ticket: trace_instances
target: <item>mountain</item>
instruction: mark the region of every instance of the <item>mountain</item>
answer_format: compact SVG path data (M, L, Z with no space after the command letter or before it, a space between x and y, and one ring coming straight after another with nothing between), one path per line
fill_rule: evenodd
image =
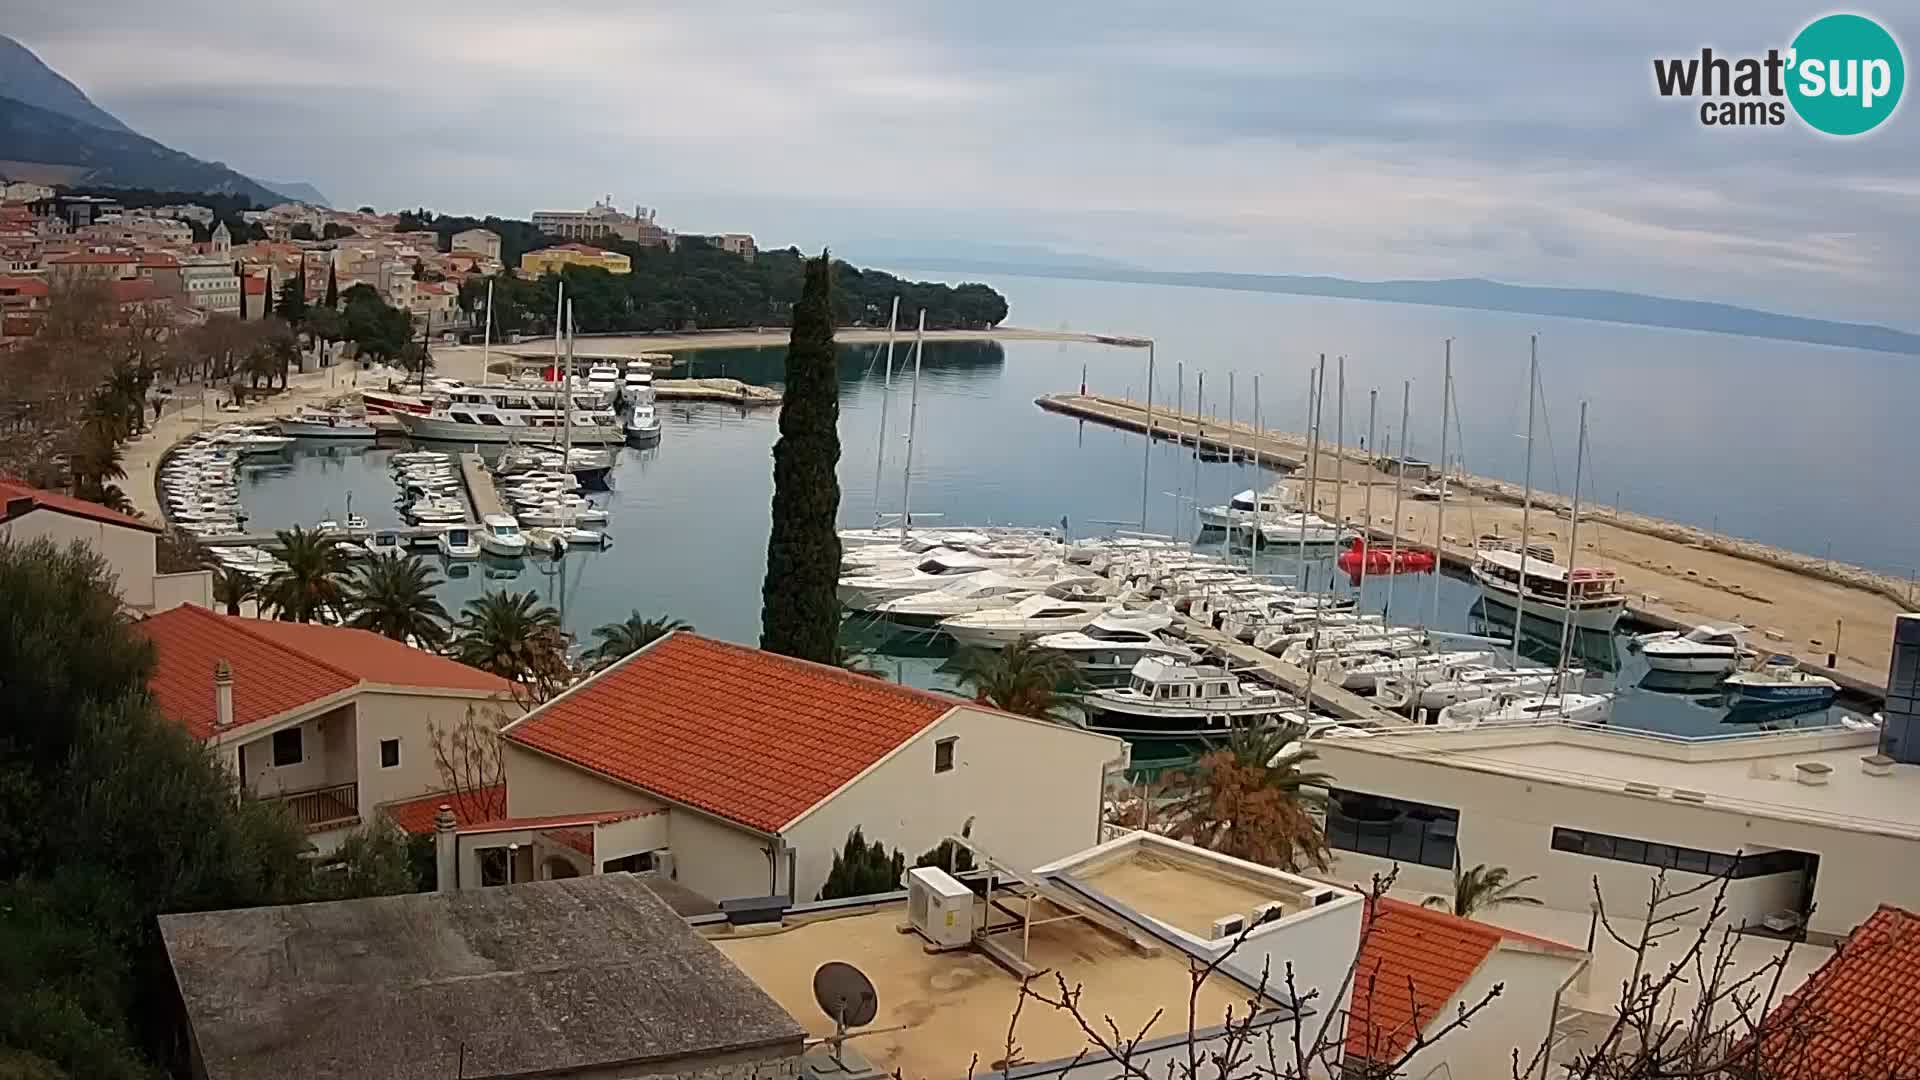
M14 178L79 186L113 186L240 195L265 206L284 201L277 193L220 163L209 163L171 149L135 133L102 128L10 98L0 97L0 171Z
M312 185L304 182L286 182L267 180L260 182L266 187L280 194L289 200L323 208L330 208L330 203L325 195Z
M96 105L74 84L50 68L25 46L4 34L0 34L0 95L104 130L132 135L132 129ZM9 152L0 156L16 156Z
M929 269L1199 287L1465 308L1711 332L1920 356L1920 334L1878 325L1841 322L1776 313L1713 302L1687 300L1608 290L1519 286L1482 279L1398 280L1371 282L1332 277L1211 272L1170 272L1101 268L1095 269L956 259L924 260L913 265Z

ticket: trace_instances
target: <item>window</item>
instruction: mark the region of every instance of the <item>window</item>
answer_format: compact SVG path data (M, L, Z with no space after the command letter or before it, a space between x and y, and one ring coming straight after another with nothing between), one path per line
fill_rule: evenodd
M937 741L935 745L935 756L934 771L938 773L950 771L954 768L954 752L957 738L949 737Z
M655 868L654 853L649 851L609 860L602 864L601 873L630 872L649 872Z
M272 763L276 768L300 764L303 759L303 747L302 732L298 727L277 731L272 738Z
M400 764L400 739L385 739L380 741L380 767L385 768L394 768Z
M510 869L509 850L505 847L490 847L477 850L481 886L486 887L510 884Z
M1343 789L1330 788L1325 835L1330 847L1393 860L1449 869L1454 866L1459 814L1455 809Z
M1575 829L1557 827L1553 830L1551 844L1553 850L1690 873L1716 876L1729 874L1737 879L1805 871L1810 867L1812 856L1796 851L1770 851L1738 856Z

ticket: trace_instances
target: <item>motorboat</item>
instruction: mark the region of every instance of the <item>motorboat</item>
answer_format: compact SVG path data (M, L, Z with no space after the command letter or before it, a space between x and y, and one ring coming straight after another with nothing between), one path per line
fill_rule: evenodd
M1105 600L1101 587L1111 588L1101 579L1090 577L1063 578L1048 572L1025 576L989 571L978 574L965 575L937 589L884 602L871 609L874 615L895 622L918 626L932 627L951 616L1007 608L1039 592L1054 592L1061 597L1076 595L1096 600Z
M1839 687L1836 681L1824 676L1801 670L1791 656L1773 656L1754 668L1736 672L1725 679L1723 685L1731 708L1776 706L1791 703L1828 705L1837 697Z
M621 385L621 370L610 362L596 362L590 365L586 379L586 385L589 390L601 396L603 400L612 401Z
M1247 489L1233 496L1227 504L1200 508L1198 512L1202 527L1217 529L1234 528L1258 521L1293 514L1297 509L1291 496L1282 485L1277 485L1263 493L1257 493L1252 489Z
M1577 628L1612 632L1628 602L1619 574L1609 569L1564 566L1553 560L1552 550L1534 546L1523 556L1513 543L1497 538L1483 538L1476 551L1471 573L1481 587L1483 602L1537 617L1560 625L1570 618Z
M476 558L480 555L482 549L478 538L472 529L463 524L450 527L440 532L436 539L436 545L441 556L450 560L460 560Z
M345 518L344 528L349 536L363 536L369 531L369 521L365 516L350 511Z
M1464 651L1460 652L1433 652L1400 656L1382 656L1364 653L1348 654L1322 661L1315 671L1346 689L1358 692L1374 692L1383 678L1407 678L1425 675L1444 677L1466 668L1484 666L1494 660L1494 653L1487 651Z
M1228 736L1235 727L1284 719L1293 704L1277 690L1263 684L1244 681L1224 667L1165 657L1143 657L1132 667L1126 686L1092 689L1080 700L1086 729L1136 739L1186 739Z
M991 569L1006 569L1007 564L997 559L987 558L967 552L951 552L932 555L913 565L841 577L836 588L842 604L854 610L870 610L885 602L937 588L948 583L953 576L977 573Z
M512 515L498 514L486 514L482 519L479 541L484 551L497 556L509 558L525 555L529 545L527 537L521 533L517 520Z
M280 434L292 438L321 439L350 439L357 440L372 439L377 435L374 427L363 417L340 411L301 410L292 415L277 417L274 425Z
M371 533L363 543L367 552L376 558L402 558L407 556L407 543L402 533L395 529L380 529Z
M1405 675L1392 675L1379 678L1375 685L1375 700L1386 707L1397 709L1436 710L1466 701L1490 697L1503 692L1522 696L1543 693L1552 688L1560 673L1552 667L1504 668L1486 665L1437 671L1414 671ZM1579 685L1584 675L1579 669L1570 669L1566 676L1567 685Z
M1126 677L1141 659L1155 657L1195 662L1199 655L1190 645L1163 637L1163 632L1173 624L1173 614L1163 605L1153 605L1143 610L1108 609L1081 630L1046 634L1034 640L1034 647L1063 655L1093 683Z
M527 525L545 527L563 527L578 523L598 524L607 522L609 513L585 500L569 502L550 501L516 508L515 516Z
M292 445L293 439L283 435L275 435L249 430L238 430L211 434L207 440L209 444L229 449L239 455L253 455L277 453Z
M630 405L645 402L650 403L655 399L654 377L649 366L639 361L633 361L628 364L621 378L621 393L623 402Z
M658 439L661 435L661 422L656 410L654 401L650 398L635 401L628 405L623 424L623 429L628 440L632 442L643 443Z
M1066 598L1049 591L1028 596L1011 606L956 615L941 620L937 625L961 647L997 649L1029 637L1085 630L1103 612L1113 607L1111 599Z
M1339 544L1349 531L1338 524L1312 513L1296 513L1263 520L1258 523L1257 533L1260 545L1270 547L1304 543L1308 546L1329 546Z
M438 499L422 499L408 505L403 512L408 519L418 525L449 525L467 521L466 507L459 500Z
M1491 724L1509 724L1566 721L1588 723L1605 723L1611 718L1614 696L1610 693L1595 694L1578 692L1523 693L1504 691L1493 695L1444 707L1439 711L1437 723L1444 728L1471 728Z
M1720 673L1734 670L1744 655L1751 655L1746 645L1747 628L1732 624L1701 624L1683 633L1671 631L1638 635L1629 644L1641 653L1650 670L1675 673Z
M1009 540L1057 540L1056 531L1051 529L1013 526L951 527L913 529L910 525L905 532L897 525L884 527L840 529L838 534L844 549L901 544L905 542L927 542L934 545L948 545L959 547Z
M525 532L533 550L553 551L556 542L562 547L579 547L604 548L612 543L611 535L603 531L570 526L531 528Z

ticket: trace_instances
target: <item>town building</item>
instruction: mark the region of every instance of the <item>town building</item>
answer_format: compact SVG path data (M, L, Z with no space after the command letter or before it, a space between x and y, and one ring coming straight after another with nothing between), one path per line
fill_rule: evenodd
M1016 870L984 845L966 885L935 869L909 872L906 892L790 908L773 926L700 923L720 950L819 1037L833 1033L834 1023L812 1004L812 975L826 960L852 961L871 979L879 1004L872 1035L847 1043L876 1074L960 1080L973 1062L999 1073L1024 975L1045 972L1035 989L1056 994L1057 979L1078 990L1085 1018L1105 1033L1108 1018L1129 1038L1145 1035L1127 1075L1165 1076L1176 1059L1184 1068L1191 1041L1202 1056L1222 1048L1225 1016L1250 1026L1252 1046L1264 1046L1268 1035L1288 1046L1297 1015L1307 1042L1328 1022L1330 1058L1339 1059L1343 997L1359 946L1367 898L1360 893L1228 857L1145 832L1128 832L1048 864ZM1116 1075L1114 1061L1093 1047L1074 1016L1028 1001L1014 1037L1022 1055L1008 1076L1101 1080ZM1194 971L1215 968L1195 990Z
M138 279L150 282L156 295L170 297L184 297L185 291L179 258L167 252L150 251L141 253L137 268Z
M1920 914L1890 905L1882 905L1848 935L1823 966L1768 1014L1759 1035L1756 1075L1831 1080L1920 1076Z
M501 239L498 234L483 228L474 228L452 234L450 248L453 252L466 251L496 262L501 259Z
M450 785L433 758L433 730L454 728L471 718L497 726L519 713L506 680L364 630L228 616L192 605L178 607L135 625L155 646L156 664L149 687L163 714L209 747L253 797L284 802L318 849L328 852L379 806L446 790Z
M114 576L120 601L136 613L162 612L188 603L211 603L211 573L205 570L161 575L156 569L156 543L163 530L155 524L67 495L41 490L0 478L0 540L21 544L43 539L63 548L76 542L84 543L103 559Z
M477 891L434 893L160 916L159 931L179 994L194 1080L284 1080L325 1077L384 1080L482 1076L494 1080L609 1080L619 1076L663 1080L793 1080L800 1070L805 1030L785 1010L635 877L615 875Z
M237 315L240 309L241 295L241 281L231 262L222 257L202 257L184 259L179 268L182 294L188 306L207 313Z
M1665 869L1669 888L1682 889L1728 874L1728 923L1843 934L1885 901L1919 907L1920 767L1886 754L1879 732L1836 727L1696 739L1550 723L1461 729L1413 728L1368 738L1318 741L1316 767L1332 777L1325 825L1338 880L1363 880L1398 866L1398 888L1411 894L1451 895L1453 866L1505 866L1514 877L1537 875L1526 891L1584 927L1599 889L1610 912L1643 909L1651 876Z
M728 233L696 237L721 250L740 257L751 262L758 253L753 238L750 234L738 233Z
M140 258L138 254L127 250L90 249L50 256L46 260L46 270L49 281L55 284L65 284L89 281L100 282L137 277Z
M33 202L52 198L55 193L53 188L40 184L23 181L16 181L0 185L0 200Z
M639 206L631 216L613 206L609 196L585 211L535 211L531 221L542 234L578 241L602 241L616 238L644 246L673 248L675 241L674 235L656 223L654 209Z
M827 878L834 856L854 828L913 859L972 822L971 834L1019 866L1030 867L1081 849L1098 838L1107 776L1127 767L1127 743L1072 727L1008 714L958 699L679 631L659 639L504 728L502 744L509 819L546 819L614 811L645 811L631 828L645 833L614 867L602 855L597 869L647 869L668 864L676 881L711 900L780 895L796 901L814 898Z
M601 249L578 243L570 243L524 253L521 258L520 269L523 274L535 277L557 272L569 266L603 269L615 274L627 274L631 272L631 260L627 255Z

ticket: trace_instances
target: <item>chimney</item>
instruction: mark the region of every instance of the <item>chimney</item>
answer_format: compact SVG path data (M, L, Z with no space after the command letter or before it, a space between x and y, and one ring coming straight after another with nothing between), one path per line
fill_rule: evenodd
M449 804L441 803L437 809L434 819L434 830L436 877L436 890L443 892L452 891L458 887L457 874L457 841L455 833L455 817Z
M234 720L233 691L233 679L230 665L226 659L216 660L214 675L214 692L216 713L214 721L214 731L223 732L232 727Z

